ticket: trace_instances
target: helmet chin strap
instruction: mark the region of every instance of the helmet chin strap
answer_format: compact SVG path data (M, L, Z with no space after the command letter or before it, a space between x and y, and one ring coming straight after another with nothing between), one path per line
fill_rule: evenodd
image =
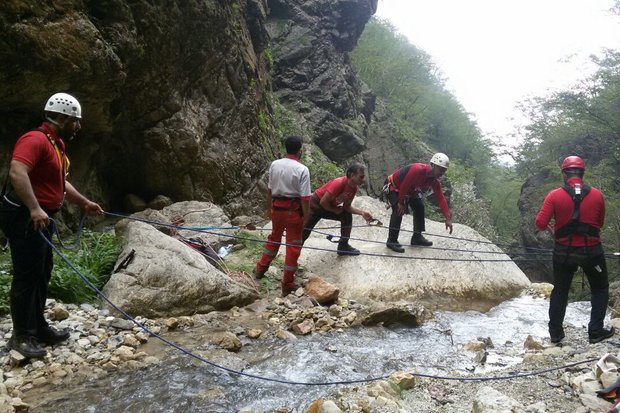
M64 132L64 130L66 123L61 123L56 120L53 119L48 116L46 116L46 120L59 128L59 132ZM69 137L62 136L63 138L69 141L74 140L72 139L76 136L74 135L72 135Z
M53 119L48 116L46 116L46 120L51 123L58 127L58 128L63 129L65 124L63 123L61 123Z

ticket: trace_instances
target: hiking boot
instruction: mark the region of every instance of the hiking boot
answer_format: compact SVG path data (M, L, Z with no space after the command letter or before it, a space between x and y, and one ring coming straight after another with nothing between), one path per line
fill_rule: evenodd
M399 243L397 242L388 242L387 241L386 246L393 251L400 253L404 253L405 251L404 247Z
M301 288L296 284L292 284L294 285L282 285L281 289L282 295L282 297L285 297L292 293L294 293L297 289Z
M40 358L44 357L48 353L45 349L40 346L35 337L31 336L12 336L8 343L7 347L18 352L27 358Z
M350 255L355 256L360 255L360 251L357 249L351 246L347 243L348 244L341 245L339 244L337 251L338 256L339 255Z
M265 275L265 272L261 272L259 271L255 268L253 271L253 275L258 281L258 279L262 279Z
M41 329L40 329L36 337L39 342L48 345L53 345L58 344L68 339L70 335L69 331L65 330L57 330L49 326L47 326Z
M590 344L594 344L602 341L613 336L615 332L615 331L614 327L610 327L611 328L607 329L604 328L598 331L594 332L589 332L589 342Z
M559 343L565 338L565 334L563 330L559 330L561 331L557 331L551 332L550 330L550 341L555 344Z
M416 245L421 246L432 246L433 242L427 239L420 233L414 233L411 239L411 245L414 246Z

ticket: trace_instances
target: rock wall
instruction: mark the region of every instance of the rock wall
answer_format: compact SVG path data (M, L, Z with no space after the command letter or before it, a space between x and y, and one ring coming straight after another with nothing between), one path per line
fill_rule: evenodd
M71 179L78 187L110 208L118 207L125 193L135 193L148 200L159 193L176 200L199 199L226 205L231 213L249 209L251 205L239 198L252 192L277 149L274 139L260 125L259 119L271 111L269 63L263 53L269 41L265 26L267 7L266 0L138 1L104 0L95 2L61 1L7 0L0 4L0 122L0 136L5 160L15 140L21 132L37 125L46 99L52 92L65 91L75 95L83 105L83 131L67 148L72 161Z
M8 154L18 135L40 123L44 102L53 92L64 91L75 95L83 105L83 129L79 137L67 145L72 162L71 180L78 188L110 209L120 209L126 193L135 193L147 202L157 195L165 195L175 202L192 199L222 204L230 215L259 211L264 193L261 182L270 161L278 155L278 142L273 126L273 90L288 108L300 114L310 126L312 140L333 160L342 162L363 151L374 98L356 78L348 56L377 5L377 0L261 0L145 1L101 0L96 2L9 0L0 3L0 138L2 171L6 169Z
M273 89L280 102L295 113L300 113L309 125L312 140L332 161L343 162L365 150L368 127L374 107L374 97L356 77L348 54L355 46L365 24L376 11L378 0L269 0L270 13L267 22L267 27L272 40L272 52L274 64Z

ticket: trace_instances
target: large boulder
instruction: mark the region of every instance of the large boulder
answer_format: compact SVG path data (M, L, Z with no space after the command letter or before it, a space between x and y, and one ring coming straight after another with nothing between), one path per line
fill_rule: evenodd
M325 234L339 235L339 229L317 229L307 241L299 262L308 270L337 285L341 290L341 296L362 301L374 300L383 302L420 301L444 307L464 309L484 309L516 296L531 284L524 273L496 246L467 226L455 224L453 235L447 238L444 223L426 220L427 237L434 242L433 248L409 246L412 228L412 218L408 215L403 218L402 229L410 232L401 231L400 240L406 249L405 254L398 254L386 248L387 228L365 226L360 216L354 216L354 227L350 243L367 255L352 257L335 254L336 244L329 244ZM390 210L377 200L361 195L354 200L354 206L367 210L388 227ZM339 222L322 220L316 227L338 226Z
M124 240L125 245L119 259L119 263L125 259L133 249L133 258L113 274L103 290L108 298L122 309L133 316L158 317L187 315L227 309L248 304L257 298L256 292L236 282L207 262L204 256L176 239L164 234L149 224L137 221L123 220L116 225L116 235Z

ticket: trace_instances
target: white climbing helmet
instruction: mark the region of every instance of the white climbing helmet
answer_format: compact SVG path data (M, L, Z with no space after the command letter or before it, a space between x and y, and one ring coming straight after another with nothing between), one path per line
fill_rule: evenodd
M430 163L441 167L447 169L449 165L450 162L448 156L443 153L437 153L432 156Z
M48 112L52 112L59 113L78 118L79 120L81 117L81 106L77 99L69 94L63 93L56 93L49 98L45 106L44 111Z

